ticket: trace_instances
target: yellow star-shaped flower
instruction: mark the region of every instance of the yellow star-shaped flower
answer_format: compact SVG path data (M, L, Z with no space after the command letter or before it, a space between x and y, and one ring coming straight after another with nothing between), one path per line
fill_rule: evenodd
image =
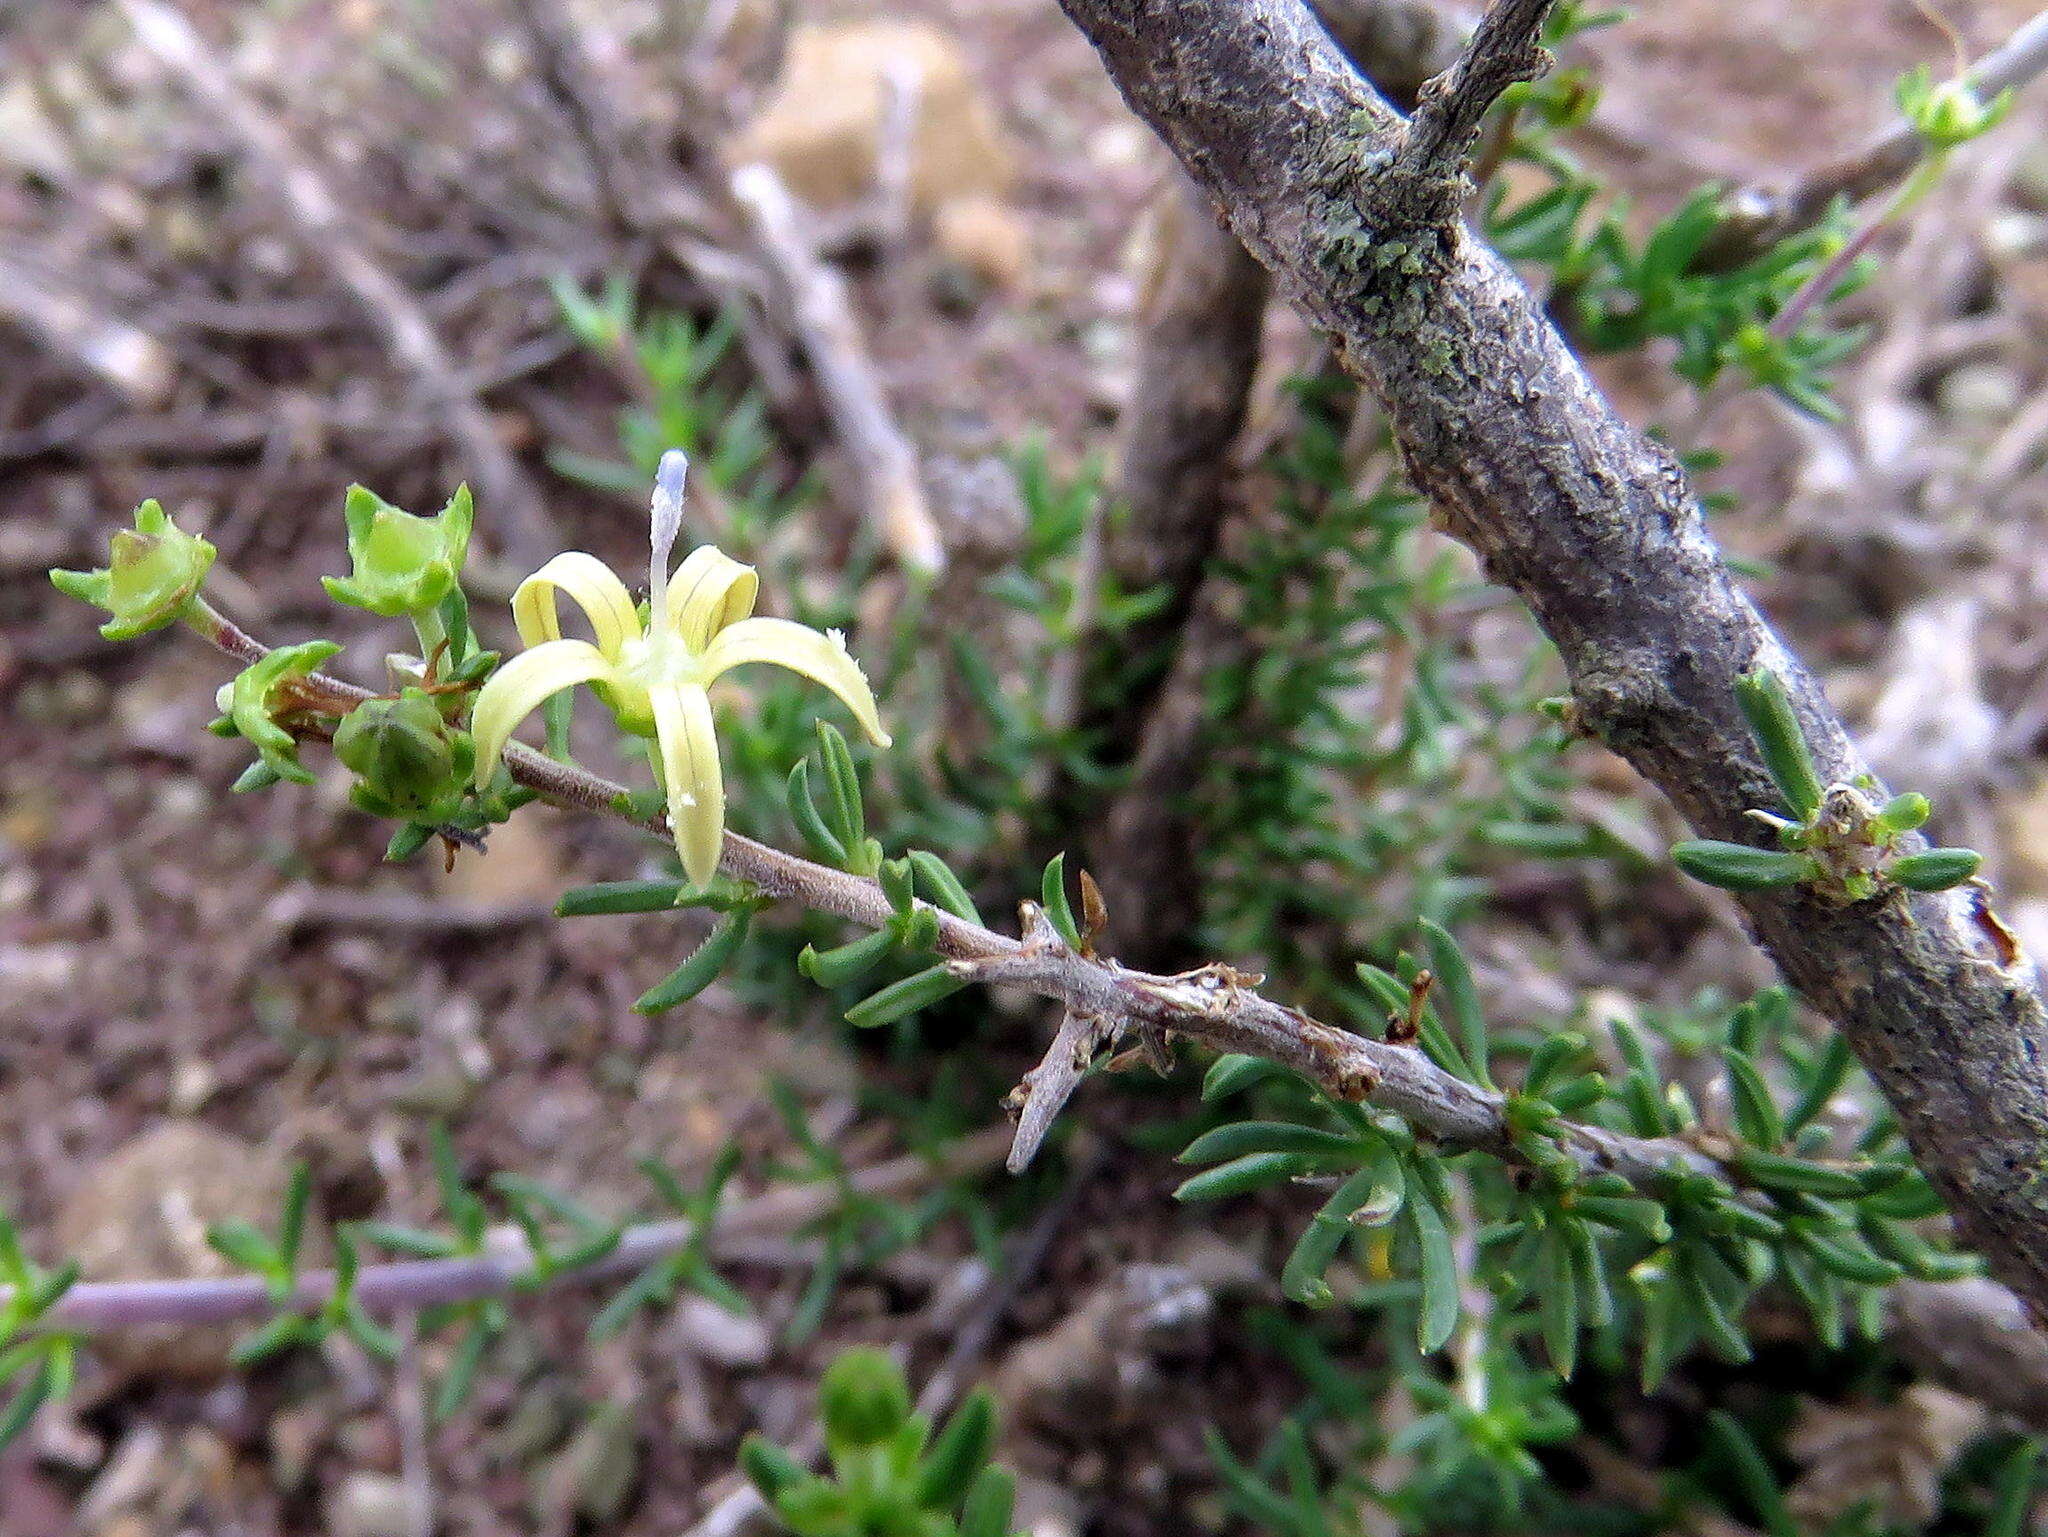
M592 555L573 551L556 556L518 586L513 599L515 623L527 649L497 670L478 694L472 717L478 787L488 784L514 728L554 693L588 683L627 732L654 738L676 846L687 876L700 886L711 878L719 862L724 825L724 790L707 687L728 670L748 663L771 662L807 676L837 695L876 745L888 746L871 689L837 631L821 632L786 620L751 616L759 586L755 571L708 545L698 547L669 575L668 562L680 528L687 459L673 450L663 457L652 502L649 622L643 630L636 604L621 579ZM566 594L584 611L595 643L562 637L557 595Z

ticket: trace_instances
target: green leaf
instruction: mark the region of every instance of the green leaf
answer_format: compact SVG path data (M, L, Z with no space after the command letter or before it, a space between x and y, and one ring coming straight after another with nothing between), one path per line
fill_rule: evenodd
M352 1228L361 1239L391 1253L415 1258L432 1259L452 1257L462 1252L460 1245L448 1236L373 1220L354 1223Z
M1316 1160L1291 1153L1254 1153L1196 1174L1181 1184L1173 1193L1175 1201L1199 1202L1236 1196L1273 1183L1313 1172L1317 1167Z
M1418 1345L1424 1353L1432 1353L1448 1341L1457 1324L1460 1312L1458 1267L1452 1241L1442 1212L1431 1200L1418 1198L1413 1190L1404 1206L1417 1242L1421 1302L1417 1333Z
M1802 853L1764 849L1718 840L1691 840L1672 845L1671 856L1681 870L1701 882L1734 891L1757 891L1790 887L1810 878L1816 870L1811 857Z
M848 1010L845 1017L857 1028L871 1028L891 1023L941 1000L966 984L940 963L887 986Z
M858 774L846 740L836 727L822 720L816 723L828 794L828 808L834 839L846 853L846 868L855 874L874 875L880 859L868 857L872 854L865 830L865 815Z
M1811 1254L1789 1245L1777 1250L1776 1257L1780 1271L1814 1319L1819 1338L1829 1349L1840 1349L1845 1339L1841 1283L1833 1274L1822 1269Z
M962 1511L959 1527L959 1537L1007 1537L1015 1499L1015 1477L1005 1469L992 1467L983 1470L970 1489Z
M597 883L569 890L558 899L555 911L559 917L575 917L647 913L672 910L689 885L679 880L628 880Z
M1775 1149L1784 1141L1785 1127L1767 1086L1751 1058L1742 1051L1730 1050L1724 1054L1732 1107L1738 1131L1745 1140L1762 1149Z
M1837 1199L1854 1199L1893 1184L1903 1177L1902 1171L1891 1165L1865 1165L1856 1168L1821 1164L1790 1156L1745 1147L1737 1151L1732 1162L1752 1183L1770 1190L1800 1192Z
M5 1450L27 1426L37 1412L54 1394L56 1367L46 1350L0 1414L0 1450Z
M417 823L406 823L398 828L388 842L384 857L387 862L398 863L409 859L423 847L434 835L436 829L430 825Z
M454 1416L469 1399L485 1354L496 1332L491 1316L485 1310L476 1310L457 1345L446 1371L438 1383L431 1408L431 1416L435 1424L444 1424Z
M1531 1054L1523 1076L1521 1091L1530 1096L1542 1096L1546 1088L1586 1047L1586 1037L1574 1031L1562 1031L1546 1036Z
M1420 924L1427 938L1438 991L1444 999L1463 1058L1471 1071L1472 1080L1484 1088L1494 1088L1488 1069L1490 1050L1487 1028L1468 964L1453 937L1440 925L1426 918Z
M798 956L798 969L805 976L822 987L835 988L858 980L871 972L896 950L896 936L885 929L867 934L845 945L820 952L807 944Z
M1317 1306L1329 1300L1331 1293L1322 1276L1354 1230L1353 1215L1370 1202L1387 1177L1380 1161L1351 1174L1318 1210L1300 1236L1284 1266L1281 1281L1283 1293L1294 1301ZM1395 1163L1395 1178L1399 1178L1398 1159Z
M1175 1159L1181 1163L1210 1163L1236 1159L1251 1153L1293 1153L1325 1163L1353 1163L1374 1149L1376 1142L1363 1142L1359 1138L1285 1122L1242 1122L1218 1127L1196 1138Z
M1647 1198L1594 1195L1576 1195L1571 1202L1571 1210L1582 1218L1661 1244L1670 1240L1671 1230L1664 1208L1658 1203Z
M311 1192L311 1173L308 1165L301 1159L292 1163L276 1251L281 1266L288 1271L295 1270L302 1243Z
M925 885L931 901L952 915L979 926L982 920L968 892L944 861L936 855L924 850L911 850L906 857Z
M1205 1103L1214 1102L1245 1090L1259 1083L1280 1075L1287 1070L1269 1059L1241 1054L1227 1054L1217 1058L1205 1075L1200 1097Z
M1639 1266L1635 1273L1643 1293L1642 1334L1640 1345L1640 1383L1645 1393L1654 1391L1693 1339L1692 1313L1682 1296L1682 1287L1666 1268Z
M1333 1294L1323 1277L1351 1232L1349 1224L1339 1219L1329 1219L1320 1211L1303 1229L1284 1264L1281 1279L1282 1293L1291 1300L1310 1306L1319 1306L1328 1302Z
M2029 1438L2019 1443L2001 1460L1994 1476L1992 1513L1982 1529L1982 1537L2024 1537L2027 1517L2031 1504L2041 1446L2039 1439ZM0 1436L0 1446L5 1444L4 1436Z
M1854 1059L1845 1035L1834 1031L1827 1038L1819 1054L1810 1067L1799 1100L1785 1118L1784 1135L1788 1138L1795 1137L1821 1114L1846 1081L1854 1065Z
M750 910L739 908L727 912L720 917L705 940L689 958L665 979L640 997L633 1005L635 1011L644 1014L657 1014L694 998L716 980L744 942L751 918Z
M1885 1286L1901 1278L1905 1271L1901 1266L1874 1253L1860 1239L1845 1232L1827 1236L1808 1228L1800 1234L1800 1239L1824 1269L1847 1280L1861 1285Z
M281 782L282 777L272 765L260 758L248 765L230 787L231 793L240 794L262 790Z
M1801 1537L1801 1530L1786 1506L1781 1489L1759 1448L1740 1422L1723 1410L1713 1410L1708 1414L1707 1432L1728 1465L1768 1537Z
M1877 817L1878 828L1883 834L1895 835L1916 830L1925 824L1931 814L1931 804L1923 793L1908 791L1895 796L1882 808Z
M1958 848L1937 848L1923 852L1902 856L1885 867L1885 873L1898 884L1911 890L1930 893L1950 889L1971 879L1982 864L1982 855L1973 850Z
M919 1478L916 1497L918 1504L928 1509L951 1511L966 1495L993 1448L996 1431L995 1399L983 1388L968 1396L933 1442Z
M1809 822L1822 806L1824 788L1785 685L1776 673L1761 667L1737 680L1735 688L1737 700L1759 746L1766 767L1796 820Z
M808 760L799 760L791 770L788 783L787 799L794 823L815 858L836 868L845 868L849 851L820 815L810 789Z
M1547 1355L1560 1377L1570 1379L1575 1369L1580 1320L1578 1277L1567 1237L1554 1226L1545 1228L1538 1245L1536 1287L1540 1326Z
M287 1313L273 1317L254 1332L236 1341L230 1352L230 1361L239 1366L253 1365L289 1349L316 1343L320 1331L307 1318Z
M1564 1231L1587 1322L1594 1330L1604 1330L1612 1325L1616 1312L1611 1282L1599 1241L1585 1223L1573 1221L1567 1224Z
M1041 890L1044 911L1048 920L1071 949L1082 949L1083 940L1073 915L1066 892L1064 867L1065 853L1056 854L1047 864L1042 875Z
M268 1276L279 1267L279 1257L270 1239L251 1224L241 1219L230 1219L207 1228L206 1237L208 1245L232 1263Z
M1694 1324L1702 1338L1727 1360L1738 1363L1749 1361L1752 1353L1746 1336L1737 1317L1732 1316L1703 1271L1689 1245L1678 1266L1678 1278L1686 1300L1692 1308Z
M788 1452L758 1434L750 1432L743 1440L737 1458L741 1471L772 1509L782 1494L809 1480L811 1476Z

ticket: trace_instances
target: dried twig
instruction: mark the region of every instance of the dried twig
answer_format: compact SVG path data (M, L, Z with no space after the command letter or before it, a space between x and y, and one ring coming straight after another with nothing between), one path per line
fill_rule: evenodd
M900 565L921 576L936 573L944 565L944 551L920 478L916 453L894 419L871 360L843 279L819 258L794 199L775 172L762 163L741 167L731 178L731 192L750 217L759 248L786 290L790 317L855 480L857 501Z
M217 1278L77 1283L44 1318L52 1326L88 1334L155 1325L190 1327L266 1318L278 1311L262 1276L248 1275ZM473 1256L367 1265L359 1272L354 1296L372 1313L390 1314L519 1293L533 1286L534 1254L518 1227L492 1228L483 1252ZM905 1156L852 1175L852 1188L865 1195L893 1195L989 1169L1001 1158L1007 1138L999 1128L966 1137L940 1157ZM834 1208L840 1192L811 1185L780 1188L725 1208L716 1220L713 1243L792 1231ZM681 1219L629 1227L615 1248L591 1264L550 1274L543 1285L588 1285L629 1277L688 1244L696 1234L694 1224ZM336 1277L329 1271L303 1274L289 1305L315 1311L333 1292ZM0 1287L0 1304L11 1294Z
M1114 1045L1121 1028L1117 1021L1097 1016L1079 1015L1066 1011L1054 1039L1038 1065L1027 1072L1007 1102L1016 1111L1016 1131L1006 1165L1010 1173L1020 1173L1031 1163L1056 1119L1101 1049Z
M168 348L147 330L101 308L88 296L37 264L22 260L10 252L0 251L0 318L35 334L49 348L115 388L133 406L158 409L166 403L176 382L176 364Z
M1454 65L1423 85L1398 152L1399 175L1421 187L1433 184L1455 198L1463 183L1466 159L1485 114L1511 85L1533 78L1549 67L1550 57L1540 43L1541 28L1555 0L1497 0L1485 14Z
M186 19L168 0L118 0L119 6L148 50L181 80L194 97L215 112L271 184L296 225L304 246L358 301L395 356L442 415L490 504L508 532L507 555L521 561L542 559L559 546L537 490L508 449L412 294L377 263L355 232L354 223L317 169L298 151L286 133L242 87Z

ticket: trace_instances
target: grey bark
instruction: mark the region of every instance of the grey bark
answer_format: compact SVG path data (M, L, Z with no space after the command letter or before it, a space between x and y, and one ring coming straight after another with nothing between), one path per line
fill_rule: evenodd
M1748 809L1778 802L1733 698L1734 679L1762 664L1784 675L1823 775L1843 782L1869 772L1813 678L1788 653L1722 564L1678 464L1613 411L1510 269L1441 214L1443 189L1415 185L1401 117L1347 66L1328 37L1296 0L1061 0L1137 113L1156 129L1309 319L1327 329L1388 414L1411 476L1442 528L1477 551L1492 579L1518 593L1563 655L1580 724L1630 761L1706 836L1754 842ZM2048 1027L2031 962L2001 948L1973 891L1828 907L1800 892L1743 899L1755 935L1802 994L1840 1027L1895 1109L1915 1154L1995 1273L2040 1309L2048 1304L2048 1078L2042 1062Z

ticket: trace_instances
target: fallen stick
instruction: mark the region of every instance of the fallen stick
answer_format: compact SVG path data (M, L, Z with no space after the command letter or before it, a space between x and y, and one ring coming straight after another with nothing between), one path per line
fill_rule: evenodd
M731 193L749 218L761 254L784 287L795 334L815 376L836 437L846 454L865 517L876 527L899 564L917 575L935 575L944 565L943 546L921 482L915 451L896 423L878 379L842 277L820 259L803 229L795 200L772 168L756 163L739 168L731 177Z

